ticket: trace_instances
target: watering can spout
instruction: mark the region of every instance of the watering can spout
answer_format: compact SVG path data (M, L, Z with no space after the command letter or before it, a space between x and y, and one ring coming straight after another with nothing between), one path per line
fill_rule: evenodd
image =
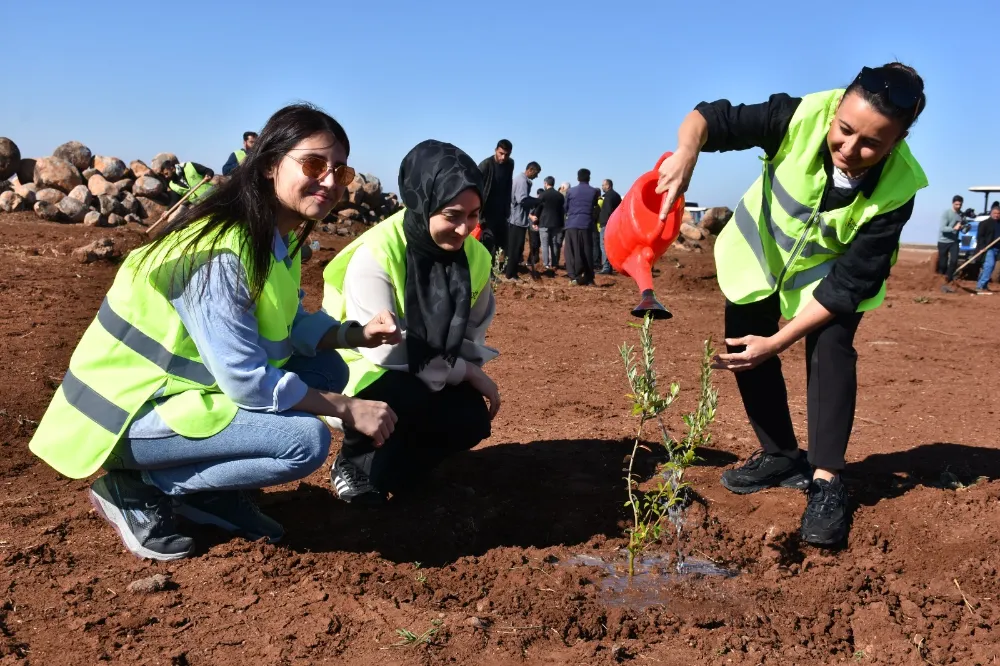
M616 270L631 277L636 283L640 292L640 303L631 311L634 316L643 317L648 313L655 319L667 319L673 315L656 298L652 282L652 268L656 261L678 237L684 209L684 198L679 196L664 221L659 217L664 195L655 193L658 177L658 169L661 163L672 154L668 152L659 159L654 169L640 176L623 197L622 203L612 214L605 232L606 251L609 261Z
M639 318L643 318L648 314L654 319L669 319L673 316L671 312L657 300L652 289L641 291L641 299L638 305L631 311L632 315Z

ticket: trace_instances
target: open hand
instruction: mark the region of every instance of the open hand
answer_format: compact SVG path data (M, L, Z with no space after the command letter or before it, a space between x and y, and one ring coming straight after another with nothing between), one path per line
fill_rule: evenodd
M771 337L765 337L751 335L739 338L726 338L725 343L731 347L746 346L742 352L717 354L713 359L712 368L728 370L736 372L752 369L775 355L779 352L778 346L773 342Z
M665 220L669 212L678 198L686 192L690 183L697 160L698 154L683 149L679 149L669 157L665 159L659 168L659 178L655 192L661 194L666 193L660 212L660 219Z
M383 310L365 325L363 331L363 344L359 345L372 348L387 344L394 345L402 341L402 334L394 314L388 310Z

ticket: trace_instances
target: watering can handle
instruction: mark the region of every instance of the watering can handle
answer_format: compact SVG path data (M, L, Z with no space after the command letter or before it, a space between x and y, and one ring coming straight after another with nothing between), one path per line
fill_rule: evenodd
M667 151L660 157L656 164L654 168L654 172L658 172L660 167L664 161L668 158L673 155L673 151Z
M658 176L659 168L666 159L673 155L673 151L667 151L658 160L652 172ZM658 237L662 234L666 224L666 220L660 220L657 225L656 229L652 236L654 238Z

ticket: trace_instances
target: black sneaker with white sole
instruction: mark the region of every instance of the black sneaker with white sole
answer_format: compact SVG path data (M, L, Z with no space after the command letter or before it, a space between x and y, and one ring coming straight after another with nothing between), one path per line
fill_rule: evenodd
M362 467L363 463L359 464L348 458L341 452L337 456L331 470L331 483L339 498L345 502L367 506L379 506L387 501L386 493L379 491L374 485L366 472ZM372 455L362 457L369 461Z
M143 482L140 473L133 471L118 470L109 472L92 483L90 491L90 499L98 513L115 528L127 549L138 557L159 560L175 560L187 557L194 551L194 540L179 533L177 529L172 500L158 489Z
M837 545L844 541L848 533L848 520L849 516L847 491L840 478L836 477L831 481L815 478L808 487L808 502L801 521L800 535L803 541L814 545L825 546Z
M772 455L758 449L741 467L725 471L722 475L721 482L726 489L738 494L748 494L775 487L793 488L803 490L809 487L812 472L804 453L800 451L796 459L781 455Z
M284 535L284 530L281 524L262 513L244 490L229 490L227 491L209 491L185 495L177 497L176 514L198 524L213 525L251 540L266 539L270 543L278 542Z

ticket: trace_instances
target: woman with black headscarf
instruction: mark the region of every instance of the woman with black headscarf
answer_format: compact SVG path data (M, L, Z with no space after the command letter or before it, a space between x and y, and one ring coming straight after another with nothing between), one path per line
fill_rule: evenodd
M351 372L344 394L387 403L399 418L391 435L370 437L346 427L343 447L331 470L331 480L341 500L362 504L380 504L392 493L418 480L449 454L470 449L491 434L490 422L501 406L497 386L481 368L499 352L485 345L485 333L495 314L495 301L490 285L491 263L488 250L470 234L476 226L482 202L483 181L475 161L454 145L427 139L412 149L401 163L398 184L404 209L362 235L333 259L324 271L324 311L346 322L369 321L371 312L392 311L403 331L403 342L367 349L340 350Z

